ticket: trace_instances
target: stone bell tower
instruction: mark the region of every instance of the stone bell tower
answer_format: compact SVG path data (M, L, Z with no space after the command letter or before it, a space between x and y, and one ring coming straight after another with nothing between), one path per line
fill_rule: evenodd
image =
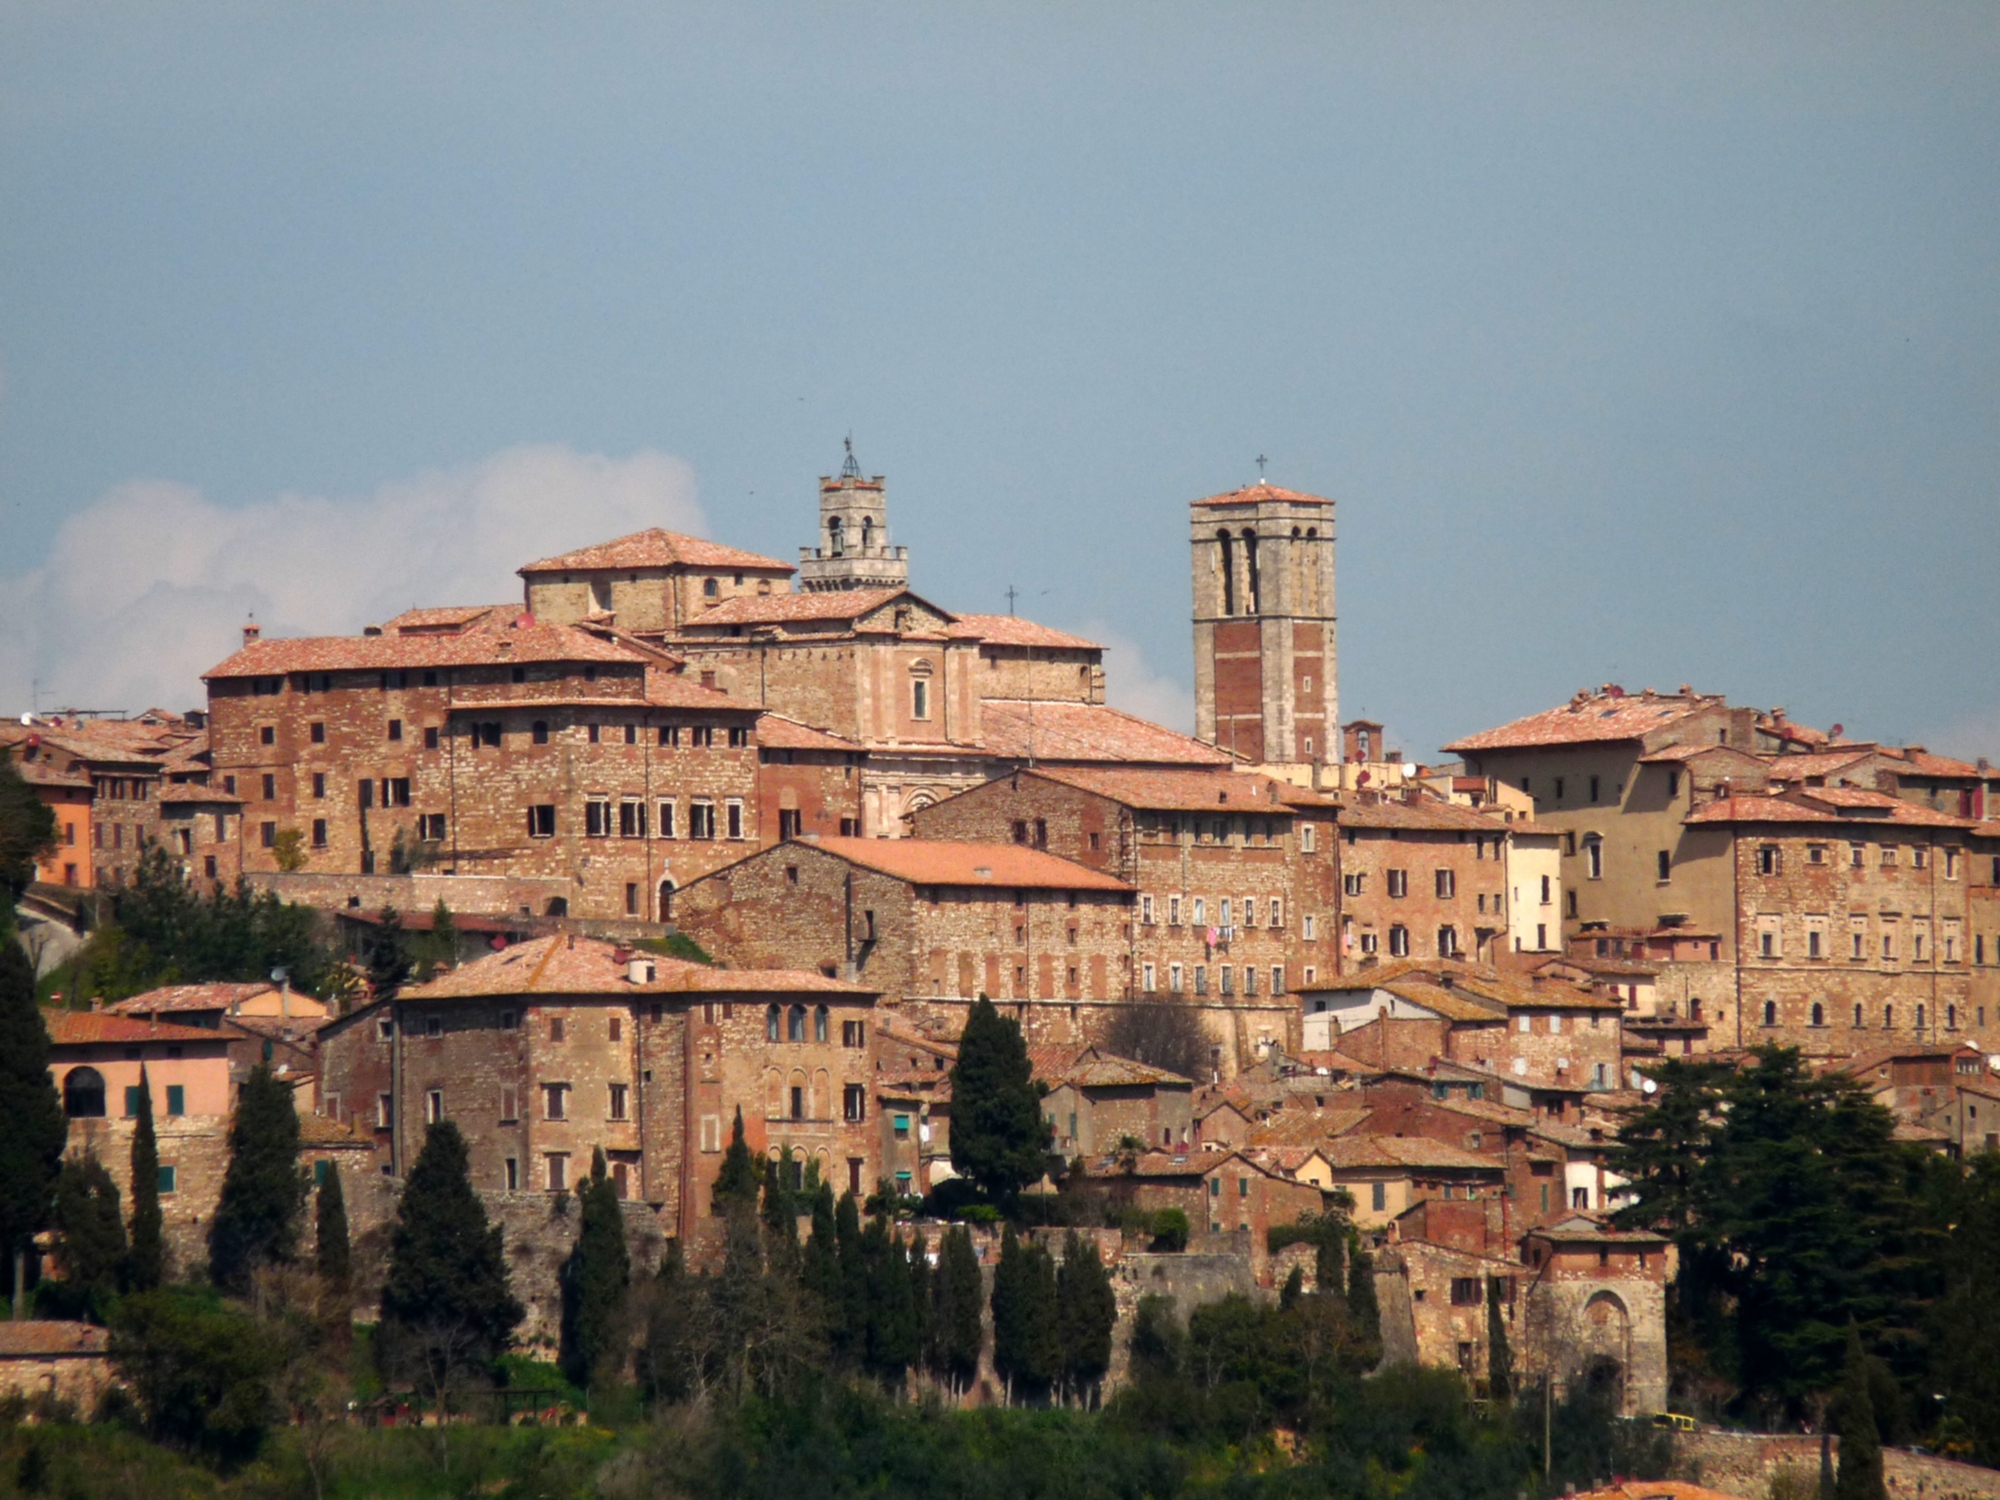
M1190 503L1197 737L1262 764L1312 764L1339 760L1335 604L1334 501L1259 483Z
M818 545L800 548L799 587L805 591L904 588L908 585L907 548L890 545L883 475L864 479L848 438L845 457L839 477L821 476Z

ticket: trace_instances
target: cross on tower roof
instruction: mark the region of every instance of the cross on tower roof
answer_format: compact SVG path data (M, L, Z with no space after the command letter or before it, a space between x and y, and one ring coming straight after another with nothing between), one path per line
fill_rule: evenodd
M851 432L845 438L845 457L841 471L842 477L860 477L861 470L853 451Z
M1261 452L1257 457L1255 461L1259 469L1259 480L1260 484L1264 482L1265 470L1267 459Z

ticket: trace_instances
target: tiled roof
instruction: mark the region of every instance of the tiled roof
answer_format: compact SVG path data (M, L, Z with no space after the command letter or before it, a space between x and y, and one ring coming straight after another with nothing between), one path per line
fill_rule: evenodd
M1688 824L1745 823L1888 823L1897 825L1970 829L1976 826L1970 821L1881 794L1845 788L1835 789L1813 788L1786 798L1752 795L1737 795L1719 799L1689 813L1683 821Z
M1689 825L1740 822L1803 822L1826 823L1839 821L1834 814L1775 797L1756 795L1733 795L1718 799L1688 813L1683 821Z
M1041 1043L1028 1045L1027 1050L1032 1076L1053 1086L1087 1053L1093 1050L1086 1044Z
M1976 765L1954 758L1936 755L1918 747L1884 747L1881 753L1905 761L1912 772L1922 775L1958 778L1982 778L1992 773L1981 771Z
M1060 1080L1062 1084L1082 1089L1095 1088L1155 1086L1192 1087L1192 1081L1180 1075L1130 1059L1112 1056L1101 1056L1085 1059L1074 1066Z
M1693 742L1665 746L1639 757L1641 764L1660 764L1687 763L1706 756L1721 755L1743 760L1769 759L1769 757L1759 757L1723 744L1711 742ZM1780 764L1794 759L1803 760L1816 757L1779 757Z
M1228 769L1154 770L1107 767L1037 767L1023 773L1090 792L1125 806L1138 809L1215 813L1221 811L1290 814L1290 806L1272 794L1285 786L1271 777Z
M80 1322L45 1320L0 1321L0 1359L31 1359L81 1355L102 1356L108 1352L108 1330Z
M1697 712L1725 705L1721 696L1664 696L1593 694L1489 730L1466 736L1443 747L1452 753L1637 739L1669 726Z
M1527 1231L1529 1236L1559 1243L1582 1243L1632 1246L1665 1244L1665 1236L1645 1231L1625 1231L1610 1229L1602 1223L1583 1215L1574 1215L1558 1223L1538 1227Z
M76 761L89 764L142 767L149 770L157 769L168 745L153 740L113 737L70 729L55 730L22 726L9 726L0 730L0 744L13 745L34 740L42 752L60 752Z
M375 1143L373 1134L314 1112L302 1112L299 1117L301 1147L322 1149L351 1147L372 1149Z
M1274 1174L1233 1150L1220 1152L1197 1150L1170 1152L1155 1149L1138 1154L1133 1171L1128 1173L1125 1161L1117 1156L1107 1156L1085 1164L1085 1175L1092 1177L1201 1177L1233 1160L1251 1166L1268 1177Z
M1508 1009L1621 1011L1619 1003L1571 986L1553 987L1514 983L1467 964L1437 959L1407 960L1325 980L1314 987L1315 992L1332 993L1384 989L1447 1015L1446 1003L1454 1004L1466 1019L1474 1019L1498 1006ZM1441 981L1448 975L1451 981L1448 989Z
M1858 788L1841 787L1827 788L1814 787L1802 790L1797 796L1837 809L1856 811L1872 819L1876 813L1885 815L1888 821L1944 827L1972 827L1971 820L1944 813L1886 793Z
M390 619L382 627L385 632L441 632L458 630L493 615L519 610L519 605L511 604L412 608Z
M988 699L981 704L982 741L986 750L1010 759L1126 763L1138 765L1185 765L1230 766L1235 758L1211 745L1104 705L1040 701Z
M227 1040L216 1031L164 1023L158 1024L103 1012L43 1011L50 1044L60 1046L108 1043L173 1042L205 1042L225 1045Z
M1338 823L1343 827L1428 831L1472 831L1497 835L1508 827L1496 819L1456 805L1433 800L1410 803L1393 800L1374 803L1352 801L1338 814Z
M853 753L861 751L863 747L857 742L809 726L784 716L766 712L757 720L756 734L758 745L772 748L814 750Z
M157 801L162 804L212 805L219 804L240 804L244 799L221 788L191 783L166 783L159 788Z
M1547 970L1558 966L1567 965L1593 975L1645 978L1656 978L1658 973L1657 967L1643 962L1613 957L1577 957L1558 956L1536 966L1537 970Z
M1367 1107L1356 1106L1352 1108L1290 1108L1277 1110L1268 1119L1253 1126L1246 1137L1251 1145L1263 1147L1314 1147L1356 1130L1370 1118L1371 1112Z
M272 638L252 641L204 674L205 680L305 672L503 665L561 662L601 663L651 661L652 655L571 626L517 623L508 627L449 635Z
M796 571L792 565L715 542L658 528L650 529L526 565L517 571L523 576L551 572L672 567L678 564L698 568L780 570L789 575Z
M1320 1153L1335 1170L1386 1167L1492 1172L1501 1170L1501 1164L1485 1156L1423 1137L1401 1137L1379 1134L1354 1134L1330 1139L1319 1147Z
M1009 615L983 614L959 614L945 634L954 639L975 639L995 645L1081 650L1103 650L1099 644L1032 621Z
M219 982L162 987L116 1002L106 1008L113 1014L124 1016L226 1010L255 996L274 991L273 984L259 981L244 983Z
M1308 503L1316 505L1325 505L1333 503L1329 498L1277 487L1260 481L1233 491L1221 493L1193 502L1197 506L1221 506L1255 504L1274 501Z
M800 841L850 862L916 885L1074 890L1130 891L1124 882L1051 854L1020 845L908 839L876 839L820 835Z
M745 595L726 600L687 623L690 629L724 625L772 623L805 620L851 621L909 594L905 589L888 588L762 595Z
M682 993L724 994L818 992L868 996L876 991L808 971L721 969L645 952L632 955L653 967L655 977L649 982L631 983L626 964L615 961L616 945L602 941L558 935L522 943L443 972L429 984L406 987L399 996L404 1001L518 995L655 996Z
M1768 767L1771 778L1800 783L1809 777L1829 777L1868 758L1876 753L1874 746L1860 746L1855 748L1809 753L1771 755L1762 757Z
M38 757L32 760L10 755L0 749L0 760L10 760L23 781L30 785L89 790L93 785L91 778L59 768L54 762Z
M1963 1054L1978 1056L1978 1049L1967 1044L1945 1044L1931 1045L1914 1043L1909 1045L1880 1047L1863 1051L1835 1065L1832 1071L1858 1076L1868 1071L1900 1061L1945 1060L1955 1058Z

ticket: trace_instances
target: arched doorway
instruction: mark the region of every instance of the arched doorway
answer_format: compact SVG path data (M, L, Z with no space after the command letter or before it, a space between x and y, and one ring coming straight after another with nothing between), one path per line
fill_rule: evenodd
M102 1075L89 1066L79 1066L71 1070L65 1078L63 1088L63 1101L65 1112L70 1118L103 1118L106 1114L106 1088Z
M1586 1386L1593 1393L1608 1399L1616 1411L1624 1414L1627 1402L1627 1376L1630 1366L1630 1317L1624 1303L1616 1294L1601 1290L1590 1298L1584 1309L1583 1348L1583 1375Z
M670 919L672 897L677 888L675 882L670 876L659 881L658 891L657 920L664 923Z

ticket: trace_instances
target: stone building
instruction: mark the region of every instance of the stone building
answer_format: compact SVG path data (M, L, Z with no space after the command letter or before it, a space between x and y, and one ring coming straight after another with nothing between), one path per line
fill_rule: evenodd
M222 790L243 797L242 862L248 872L276 872L280 831L297 831L307 873L371 875L404 868L561 881L539 914L656 920L662 894L756 845L757 833L756 711L683 674L674 660L611 633L491 611L461 622L448 611L420 611L357 638L261 639L247 630L244 648L209 672L211 753Z
M1855 1078L1905 1126L1942 1133L1945 1147L1954 1155L2000 1149L2000 1085L1981 1050L1967 1042L1932 1045L1905 1043L1862 1052L1839 1065L1839 1071Z
M1190 503L1190 527L1197 736L1249 761L1310 765L1339 759L1335 595L1334 501L1260 483Z
M890 544L884 476L863 477L849 439L840 476L820 478L818 543L800 550L799 583L808 592L853 589L905 588L908 584L908 549Z
M0 1321L0 1403L20 1398L33 1408L43 1402L72 1406L83 1420L88 1420L116 1378L108 1350L109 1331L86 1323L51 1320Z
M1321 1214L1326 1200L1318 1188L1291 1178L1237 1150L1192 1150L1178 1147L1172 1152L1156 1150L1135 1154L1102 1156L1084 1163L1083 1179L1089 1188L1102 1192L1113 1210L1134 1209L1152 1214L1164 1209L1180 1209L1195 1234L1246 1234L1254 1280L1268 1285L1268 1230Z
M819 730L776 714L764 713L757 719L758 769L757 828L761 846L809 835L859 836L863 811L866 751L858 742Z
M1046 850L1123 880L1138 890L1134 969L1138 994L1177 995L1211 1008L1288 1009L1291 990L1334 965L1335 869L1325 854L1331 847L1333 808L1295 809L1292 789L1269 777L1216 770L1038 766L1015 771L918 814L913 825L921 837L1013 843ZM1248 1028L1265 1036L1286 1037L1290 1029L1261 1027L1261 1017Z
M598 621L629 633L668 633L724 602L740 597L790 592L793 569L785 563L711 541L655 528L525 565L522 569L525 610L550 626ZM496 617L516 613L508 606L416 611L401 618L404 627L456 632L472 624L476 611Z
M1507 825L1490 816L1411 792L1392 799L1365 793L1338 812L1340 900L1339 973L1360 974L1372 965L1414 959L1466 959L1488 965L1507 944Z
M1471 1202L1503 1192L1504 1168L1491 1157L1421 1135L1401 1136L1364 1130L1345 1134L1314 1147L1326 1164L1328 1186L1345 1190L1354 1199L1353 1222L1367 1230L1385 1225L1417 1203L1432 1198Z
M242 870L242 797L214 785L171 781L159 786L157 835L179 864L183 877L201 890L217 885L232 889Z
M92 723L53 729L36 724L0 727L0 743L43 802L57 811L59 849L37 873L51 883L78 886L117 884L129 880L147 841L156 837L160 819L162 757L169 741L163 736L115 731L107 724ZM82 792L88 787L87 811Z
M1188 1147L1192 1132L1192 1081L1165 1070L1089 1048L1052 1080L1042 1102L1043 1115L1051 1129L1054 1153L1067 1158L1116 1152L1128 1140L1162 1148Z
M576 1190L601 1148L620 1196L649 1207L665 1234L698 1243L712 1228L712 1187L739 1111L750 1149L775 1162L789 1149L796 1171L813 1161L836 1190L873 1191L883 1167L872 1115L875 991L816 973L709 968L567 935L517 945L340 1017L322 1031L321 1113L373 1133L380 1170L403 1177L431 1122L454 1120L467 1140L473 1184L485 1194L559 1194Z

